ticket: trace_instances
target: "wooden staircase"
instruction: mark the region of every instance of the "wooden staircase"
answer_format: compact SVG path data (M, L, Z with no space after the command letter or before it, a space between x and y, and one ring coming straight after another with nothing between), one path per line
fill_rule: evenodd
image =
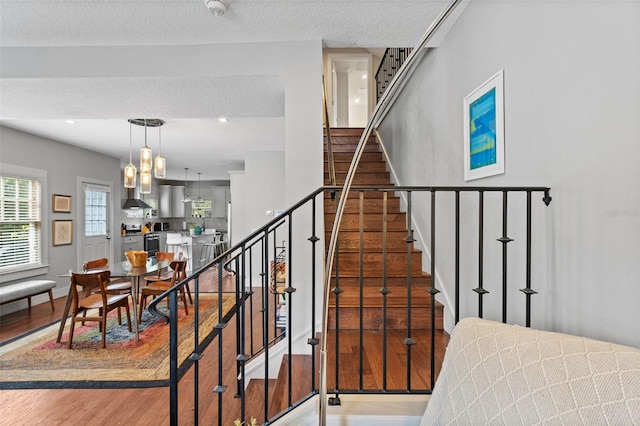
M356 191L351 191L347 200L342 218L334 267L334 276L338 270L339 286L342 291L339 295L339 319L340 329L359 329L362 316L363 330L378 330L384 327L382 314L383 294L379 291L383 286L383 194L379 192L364 192L363 203L363 311L360 315L360 236L359 232L360 216L360 194ZM386 297L386 329L405 329L407 322L407 264L408 260L406 214L400 210L400 198L389 192L387 199L386 266L386 288L391 291ZM411 244L411 285L412 329L431 329L430 317L431 295L426 291L430 284L430 274L422 271L422 253ZM377 138L373 134L368 141L354 176L353 185L392 185ZM363 131L361 128L331 128L332 143L337 185L343 185L356 147ZM325 215L325 238L327 249L332 230L338 198L333 201L327 192L324 203ZM335 329L336 319L336 294L331 292L329 319L329 329ZM443 306L439 303L436 307L436 329L443 329ZM329 184L329 171L325 144L325 184ZM332 288L336 286L335 275L332 279Z

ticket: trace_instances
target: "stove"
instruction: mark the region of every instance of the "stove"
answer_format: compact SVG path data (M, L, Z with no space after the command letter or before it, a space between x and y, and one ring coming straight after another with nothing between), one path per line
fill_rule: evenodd
M148 253L148 257L155 257L155 255L159 250L159 235L155 233L149 233L144 235L144 250Z

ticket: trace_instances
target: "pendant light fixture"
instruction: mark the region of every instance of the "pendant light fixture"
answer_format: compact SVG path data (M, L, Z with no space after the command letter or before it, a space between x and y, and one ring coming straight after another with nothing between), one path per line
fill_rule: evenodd
M152 166L152 153L151 149L147 146L147 119L144 119L144 129L145 135L144 140L145 144L140 150L140 167L141 173L147 171L151 172Z
M124 169L124 188L135 188L136 184L136 179L137 171L135 165L132 164L132 124L129 120L130 126L130 161L128 165Z
M201 202L203 201L200 191L201 191L201 184L200 186L201 179L200 181L201 176L201 172L198 172L198 196L196 200L196 202L200 203Z
M154 174L156 178L166 178L166 160L161 154L161 123L158 127L159 133L159 149L157 157L155 158L154 167Z
M187 203L192 201L188 194L188 183L187 178L188 168L185 168L185 194L182 201L183 203Z

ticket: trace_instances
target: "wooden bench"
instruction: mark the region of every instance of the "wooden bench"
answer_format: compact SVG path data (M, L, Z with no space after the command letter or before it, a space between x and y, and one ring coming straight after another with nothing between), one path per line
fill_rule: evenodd
M48 292L52 310L55 311L55 307L52 290L56 286L56 282L52 280L29 280L0 287L0 305L27 298L29 309L31 308L31 297Z

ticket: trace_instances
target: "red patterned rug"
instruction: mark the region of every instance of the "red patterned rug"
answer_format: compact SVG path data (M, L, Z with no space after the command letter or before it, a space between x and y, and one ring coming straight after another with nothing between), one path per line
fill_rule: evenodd
M106 350L101 348L101 334L96 323L88 323L84 326L76 326L72 349L67 349L68 325L60 343L56 343L59 322L50 325L4 344L0 348L0 389L17 388L61 388L142 387L166 385L169 375L169 328L164 319L155 317L144 311L140 329L140 340L136 342L134 333L128 332L126 322L121 326L117 324L117 315L114 311L109 319ZM189 305L189 316L181 306L178 313L179 356L180 365L194 350L193 323L193 306ZM204 338L219 322L217 296L200 294L200 344ZM223 317L227 315L233 307L236 298L232 295L223 295ZM161 310L167 308L159 306Z

